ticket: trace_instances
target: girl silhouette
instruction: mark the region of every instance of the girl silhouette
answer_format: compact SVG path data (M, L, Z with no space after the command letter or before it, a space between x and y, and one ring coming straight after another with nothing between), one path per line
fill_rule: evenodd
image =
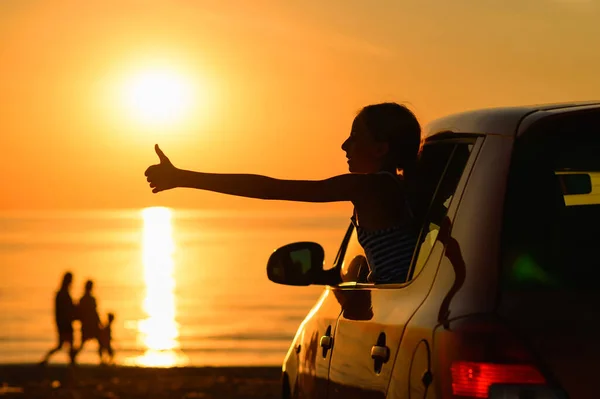
M153 193L180 187L192 188L257 199L314 202L351 201L355 207L351 220L356 227L358 239L365 251L369 267L368 281L378 283L405 282L418 233L416 220L411 210L409 198L414 186L414 170L418 156L421 140L421 128L414 114L404 106L394 103L382 103L365 106L354 119L349 136L341 146L348 160L349 173L322 180L282 180L259 175L204 173L180 169L175 166L156 144L155 149L160 163L149 167L145 173Z

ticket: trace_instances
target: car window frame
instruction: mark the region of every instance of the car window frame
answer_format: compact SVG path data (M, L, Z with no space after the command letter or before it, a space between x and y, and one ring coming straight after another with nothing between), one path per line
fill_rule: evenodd
M455 208L459 203L473 166L485 139L485 135L480 135L470 134L459 137L451 137L449 138L443 137L429 143L429 145L446 145L451 143L458 144L471 144L473 147L470 152L457 185L448 205L446 215L451 214L453 208ZM415 248L410 266L408 283L417 278L420 272L415 276L413 275L419 256L422 244ZM432 198L436 198L442 178L438 183ZM419 233L419 241L420 243L424 232L424 226L421 226ZM423 268L428 262L432 251L430 250L423 263ZM432 204L430 203L425 221L429 220L429 214ZM448 166L448 163L444 172L445 177Z
M468 180L476 160L479 154L485 140L485 134L469 133L441 133L428 137L424 142L423 146L432 145L443 145L465 143L473 145L469 158L466 163L456 189L448 206L447 214L453 214L461 199ZM394 289L405 288L418 278L421 273L402 283L365 283L353 281L347 282L341 282L334 287L349 289L353 288L370 289ZM333 268L340 272L352 234L354 230L354 225L350 223L336 257ZM409 271L409 276L412 276L412 272L420 250L420 244L413 254ZM430 251L424 263L423 269L429 263ZM419 243L424 229L422 225L419 231ZM440 180L433 195L436 196L441 180Z

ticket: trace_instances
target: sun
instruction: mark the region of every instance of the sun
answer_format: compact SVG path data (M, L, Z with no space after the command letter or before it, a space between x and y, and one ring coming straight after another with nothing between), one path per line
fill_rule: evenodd
M183 121L189 114L194 102L194 95L193 81L177 71L166 69L150 69L135 73L127 80L123 88L123 98L126 111L129 117L144 125L157 126L172 125Z

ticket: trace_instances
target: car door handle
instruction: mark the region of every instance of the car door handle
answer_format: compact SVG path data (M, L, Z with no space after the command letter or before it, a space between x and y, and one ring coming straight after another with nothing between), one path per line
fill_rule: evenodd
M332 345L332 340L331 336L330 336L325 335L321 337L320 342L320 346L324 349L330 349Z
M374 371L376 374L380 374L383 368L383 364L387 363L390 357L390 351L386 344L386 334L383 332L379 334L376 344L371 348L371 357L374 361Z
M332 331L331 326L328 326L327 331L326 329L325 335L320 338L320 345L322 349L322 357L326 359L328 351L332 348L333 344Z
M389 347L385 346L374 345L371 349L371 358L375 360L380 362L385 363L389 360L390 354Z

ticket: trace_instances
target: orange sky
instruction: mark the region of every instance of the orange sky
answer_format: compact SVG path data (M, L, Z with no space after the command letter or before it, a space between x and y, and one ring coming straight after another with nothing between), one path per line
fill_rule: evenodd
M0 142L3 186L0 209L131 208L158 205L192 208L274 206L270 203L184 190L151 195L142 173L155 159L153 144L157 141L177 166L209 172L242 172L266 174L277 177L315 179L345 172L345 158L339 147L348 132L353 116L363 104L390 100L408 103L423 123L444 114L479 107L561 101L598 99L600 91L598 39L600 35L600 3L594 0L454 0L380 0L376 2L357 0L251 1L130 1L122 0L78 1L0 0ZM188 115L175 123L151 126L137 118L121 104L126 84L145 71L157 67L170 69L194 90Z

